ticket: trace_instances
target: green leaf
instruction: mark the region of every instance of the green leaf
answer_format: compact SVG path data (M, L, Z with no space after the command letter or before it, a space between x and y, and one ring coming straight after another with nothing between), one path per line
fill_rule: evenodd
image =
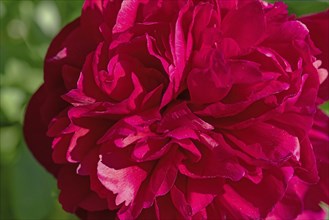
M320 106L320 107L325 113L326 114L329 116L329 102L325 102L325 103Z
M288 5L288 7L289 13L298 15L299 16L310 14L322 11L327 10L329 6L329 1L325 0L283 0L284 3ZM270 0L268 2L276 2L279 0Z
M289 8L289 12L290 12L299 16L315 13L323 11L329 8L329 2L315 1L288 1L286 2Z

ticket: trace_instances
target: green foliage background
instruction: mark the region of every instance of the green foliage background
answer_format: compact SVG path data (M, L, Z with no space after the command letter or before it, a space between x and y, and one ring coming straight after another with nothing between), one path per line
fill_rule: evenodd
M43 169L34 159L27 149L22 136L22 123L26 105L30 97L42 83L43 71L43 58L52 39L64 25L80 15L83 0L36 0L32 1L26 0L0 0L0 98L0 182L0 220L75 220L75 216L65 213L57 201L58 192L54 178ZM329 2L325 0L312 0L308 1L292 0L287 2L290 12L300 15L321 11L329 8ZM324 108L329 111L328 103Z

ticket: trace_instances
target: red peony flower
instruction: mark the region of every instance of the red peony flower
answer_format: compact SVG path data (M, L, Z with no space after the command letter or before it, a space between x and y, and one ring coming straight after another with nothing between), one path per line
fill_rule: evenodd
M51 44L45 60L44 83L32 98L27 109L24 130L27 143L37 160L56 177L61 191L59 199L65 211L75 213L82 219L251 219L284 219L321 217L324 213L318 205L320 201L328 203L329 195L325 185L328 181L328 128L327 117L317 109L317 104L323 102L326 98L321 87L320 100L316 102L320 84L326 79L328 63L328 51L321 52L328 44L324 37L317 35L328 28L328 12L298 20L288 14L285 3L279 2L273 4L255 0L86 0L80 17L64 28Z

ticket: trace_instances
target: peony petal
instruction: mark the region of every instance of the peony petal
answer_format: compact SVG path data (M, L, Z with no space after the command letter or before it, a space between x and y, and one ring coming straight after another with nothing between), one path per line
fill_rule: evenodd
M329 156L328 158L329 152L329 118L325 113L318 109L315 115L312 129L309 131L310 139L312 143L314 150L318 163L325 163L329 164Z
M166 58L160 55L158 50L157 52L156 49L156 41L153 37L146 34L147 43L147 47L149 54L159 59L161 62L164 69L167 73L169 70L169 64Z
M313 40L315 45L321 50L321 54L317 55L317 58L322 61L322 66L320 66L329 70L329 58L328 60L329 54L329 42L325 39L329 39L329 30L328 28L329 24L329 20L328 18L329 14L329 10L326 10L326 11L319 13L307 16L301 17L300 20L302 22L306 25L310 32L311 39ZM329 79L328 77L320 87L319 93L319 97L323 100L328 100L329 98L329 94L328 90L329 84Z
M194 143L190 140L189 139L185 139L183 140L175 141L183 150L183 152L187 154L188 158L194 162L198 162L201 158L202 157L201 153Z
M223 183L223 180L219 178L217 179L212 179L204 180L188 178L187 193L187 200L188 202L191 206L193 215L197 213L209 205L217 195L221 192Z
M77 169L77 173L84 176L89 175L90 183L90 189L96 193L101 198L107 199L107 203L108 209L113 210L117 209L118 207L115 203L115 195L110 191L105 188L98 178L97 173L97 164L99 160L98 149L94 149L90 150L88 155L83 159Z
M186 103L181 103L177 105L170 108L165 112L158 129L160 133L162 131L171 130L177 128L181 126L188 126L193 129L200 130L212 130L213 126L194 115L191 111L187 106Z
M182 215L184 219L189 219L192 215L192 209L190 205L186 200L184 193L179 189L175 186L173 186L170 192L172 202L177 210Z
M77 89L81 91L78 93L83 95L83 94L87 97L93 98L97 100L108 100L109 98L105 96L105 94L97 85L95 81L93 66L93 62L95 55L96 57L95 53L92 53L87 56L81 72L77 83Z
M115 194L117 194L116 200L115 202L117 206L123 202L127 206L133 201L136 196L140 186L147 176L147 171L138 166L132 166L120 169L115 169L105 165L103 160L101 159L98 163L97 171L99 179L104 186Z
M167 153L171 146L171 143L170 143L168 138L158 137L156 136L152 137L153 136L146 138L139 141L134 147L131 157L134 161L138 161L139 162L155 160L162 157L163 155Z
M119 11L116 19L116 23L114 27L113 28L113 33L119 33L124 31L132 27L135 22L136 17L138 8L141 3L145 3L144 4L148 2L148 0L123 0L122 4L121 2L121 7Z
M197 163L190 161L186 160L178 166L179 170L182 174L192 178L212 178L219 177L228 178L237 181L243 177L245 173L245 169L237 162L233 158L231 154L224 149L224 146L219 145L213 149L206 148L208 147L198 145L198 148L201 153L202 157Z
M223 196L219 197L220 203L233 218L238 219L257 219L266 217L268 213L272 210L274 206L277 202L284 194L288 183L293 174L293 168L286 168L281 170L280 169L276 170L268 171L260 184L254 184L248 181L244 180L237 183L226 184L224 187L225 192ZM267 189L271 189L270 191Z
M90 191L89 185L89 181L87 177L79 176L76 172L76 166L68 165L62 167L58 175L59 179L58 186L61 190L60 197L59 195L59 200L65 210L70 212L74 212L80 207L81 207L89 211L97 211L106 209L107 205L105 200L99 198L95 193ZM75 183L79 183L78 185Z
M110 211L106 210L91 212L92 211L87 211L83 209L79 208L76 212L76 215L82 220L106 220L110 218L111 219L115 219L116 215L116 212L114 211Z
M62 72L62 76L66 89L69 90L76 88L76 84L78 80L80 74L80 70L78 68L68 65L63 65Z
M48 127L47 136L52 137L60 136L62 134L63 130L67 128L70 124L69 118L66 116L67 112L68 111L62 111L57 117L53 118L51 122L49 123Z
M300 145L298 137L293 136L288 133L284 130L267 123L259 123L249 127L246 129L233 131L236 138L231 136L231 140L236 143L239 147L249 154L257 159L260 159L275 163L281 163L285 161L292 156L299 160L300 156ZM244 141L244 144L238 141L239 140ZM251 134L258 134L256 136Z
M145 199L143 205L146 208L151 206L156 198L156 197L165 195L170 192L170 191L173 186L177 176L178 171L177 166L181 161L183 156L177 152L176 153L177 147L175 147L166 155L162 158L159 161L155 167L149 181L148 186L145 192Z
M64 64L63 60L66 60L71 53L72 45L68 48L66 47L68 44L70 45L71 38L73 38L77 35L80 30L79 29L80 20L76 19L65 27L55 38L49 48L47 52L45 64L45 74L44 78L45 82L49 82L51 84L55 85L60 80L61 76L60 77L61 70ZM65 46L63 44L67 44Z
M81 19L81 24L82 22L84 28L90 33L90 36L96 40L100 40L101 38L100 32L99 32L98 28L103 22L103 12L104 14L103 2L102 0L98 1L92 0L87 0L89 1L85 1L83 5Z
M296 168L295 172L298 177L303 180L310 183L315 183L319 181L318 172L316 165L316 160L311 142L310 143L309 137L305 137L305 138L301 143L301 152L300 150L301 159L300 157L301 166Z
M59 166L55 164L52 160L51 138L47 137L46 132L47 134L48 123L43 121L40 115L40 105L42 105L47 97L44 86L41 86L31 99L26 111L23 130L24 130L24 135L27 145L36 159L51 173L56 176L58 172Z
M298 185L300 181L294 181L298 178L295 178L290 181L286 192L282 199L278 202L272 211L268 216L268 220L269 219L277 220L285 218L290 219L296 219L296 218L303 210L303 204L301 199L297 193L301 193L300 187L298 187Z
M181 219L182 217L177 210L173 204L170 194L167 194L167 195L160 197L157 198L155 204L157 211L157 219Z
M255 46L262 38L265 31L265 21L264 12L261 3L257 1L253 1L253 2L237 9L238 10L231 10L224 18L222 22L222 30L225 37L231 38L235 40L239 45L242 49Z
M211 103L219 101L227 95L231 88L233 82L232 77L230 70L228 66L225 62L223 56L218 52L214 52L212 56L210 65L212 65L211 69L202 70L198 69L194 69L190 72L187 80L188 88L191 98L191 102L199 104ZM203 95L207 93L207 96Z
M239 84L245 84L258 83L264 81L264 78L262 73L260 70L260 65L256 63L248 61L240 60L235 60L230 62L230 68L234 83Z
M240 0L217 0L218 4L219 4L219 8L228 9L237 9L239 1Z

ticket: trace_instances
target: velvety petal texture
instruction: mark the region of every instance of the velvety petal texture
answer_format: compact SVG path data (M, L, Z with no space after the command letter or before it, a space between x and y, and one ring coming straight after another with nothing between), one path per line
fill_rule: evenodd
M329 204L329 136L328 117L316 106L328 100L328 11L298 19L288 14L287 7L283 2L272 3L255 0L86 0L80 17L65 27L52 42L45 59L44 83L31 99L26 112L24 130L26 141L35 158L57 179L60 191L59 200L65 210L85 220L134 219L186 219L190 220L205 219L325 219L325 213L319 204Z

